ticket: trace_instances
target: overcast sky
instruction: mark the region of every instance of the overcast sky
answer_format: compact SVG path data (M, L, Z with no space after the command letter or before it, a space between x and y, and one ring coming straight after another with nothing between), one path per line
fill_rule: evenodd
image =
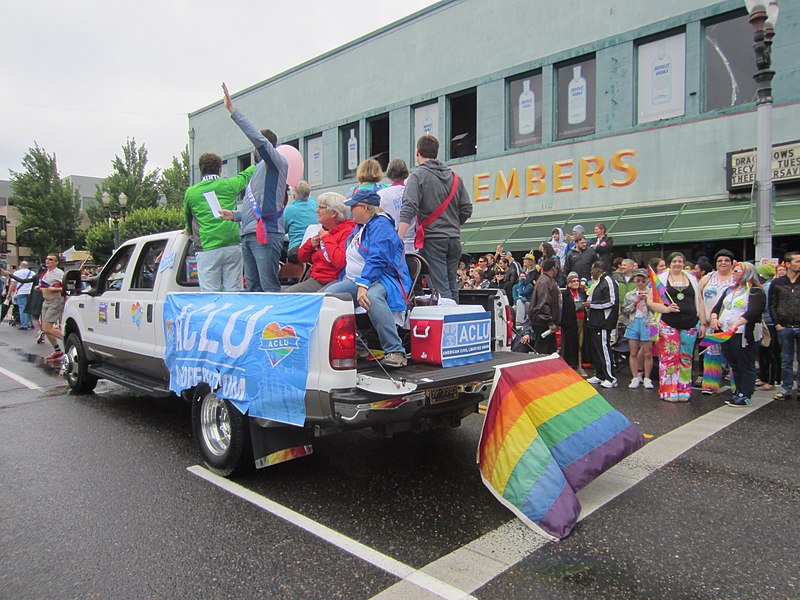
M49 0L20 0L3 4L0 49L0 179L9 179L9 170L21 171L21 159L35 141L57 159L60 175L109 176L112 162L129 136L148 147L150 168L167 166L187 143L188 113L221 98L220 82L226 81L232 94L436 2L433 0L337 0L247 1L171 0L126 2L83 0L72 2Z

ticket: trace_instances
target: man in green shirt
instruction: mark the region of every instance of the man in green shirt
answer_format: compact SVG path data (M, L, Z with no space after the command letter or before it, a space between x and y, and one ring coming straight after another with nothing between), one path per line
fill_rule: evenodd
M186 231L191 232L195 246L199 284L202 290L207 292L226 291L242 291L243 260L239 242L239 224L219 218L219 209L236 210L238 195L246 186L256 166L252 166L230 178L220 178L222 160L217 154L205 153L200 156L199 163L202 180L186 190L183 205Z

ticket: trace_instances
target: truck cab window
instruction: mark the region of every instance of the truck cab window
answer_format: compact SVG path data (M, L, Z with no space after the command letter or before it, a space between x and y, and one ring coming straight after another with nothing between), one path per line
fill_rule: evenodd
M133 276L131 288L139 290L153 290L158 269L166 244L166 240L158 240L146 243L140 254L140 257Z
M101 277L101 288L110 291L121 291L122 285L134 247L133 243L119 249L109 262L107 266L104 270Z
M194 243L190 240L186 247L183 258L180 263L177 281L179 285L189 287L199 287L199 281L197 271L197 264L194 247Z

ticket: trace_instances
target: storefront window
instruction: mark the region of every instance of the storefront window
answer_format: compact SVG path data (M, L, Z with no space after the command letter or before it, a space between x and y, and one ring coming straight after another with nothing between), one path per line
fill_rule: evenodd
M323 139L321 134L317 136L306 138L306 157L305 161L308 183L312 186L323 185Z
M449 158L456 158L475 155L477 151L477 94L475 89L449 97L450 138L449 151Z

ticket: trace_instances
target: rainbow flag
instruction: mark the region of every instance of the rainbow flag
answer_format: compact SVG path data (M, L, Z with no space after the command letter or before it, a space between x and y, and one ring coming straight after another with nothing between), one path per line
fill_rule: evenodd
M603 472L644 445L644 438L625 416L615 409L558 356L549 356L498 368L478 450L478 461L482 479L492 493L527 525L549 539L560 539L568 535L577 521L581 508L576 493Z
M667 305L673 304L667 292L666 286L661 282L657 275L651 267L648 267L650 281L653 292L653 302L660 303Z
M729 341L736 332L735 328L734 330L707 333L704 337L700 339L700 346L710 346L716 344L720 344Z

